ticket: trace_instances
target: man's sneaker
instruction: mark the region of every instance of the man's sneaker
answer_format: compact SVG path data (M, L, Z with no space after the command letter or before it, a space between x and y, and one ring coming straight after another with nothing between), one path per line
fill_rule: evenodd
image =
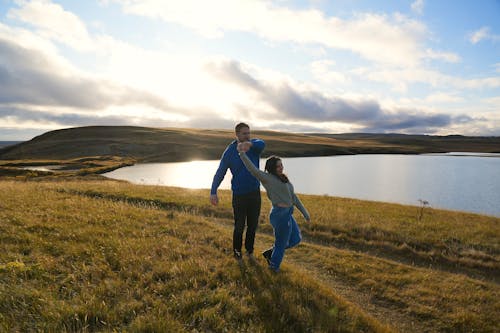
M242 256L241 252L235 249L233 251L234 258L238 260L242 260Z
M273 250L272 248L267 250L262 253L263 256L266 260L269 265L271 264L271 259Z

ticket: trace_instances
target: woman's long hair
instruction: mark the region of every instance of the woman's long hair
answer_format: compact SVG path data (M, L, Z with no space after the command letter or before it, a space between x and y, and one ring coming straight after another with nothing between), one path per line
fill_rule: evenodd
M282 160L277 156L271 156L266 160L265 169L268 173L272 174L279 178L283 183L288 183L289 181L288 177L284 174L278 175L277 172L277 162Z

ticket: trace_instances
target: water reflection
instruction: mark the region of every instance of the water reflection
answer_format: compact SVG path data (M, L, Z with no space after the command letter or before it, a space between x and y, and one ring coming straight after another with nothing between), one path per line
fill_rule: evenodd
M210 188L213 176L218 166L219 161L192 161L190 162L166 163L158 163L138 164L133 166L121 168L105 174L104 175L111 178L126 180L136 184L155 185L172 186L196 189L197 188ZM219 188L224 189L230 189L230 170Z
M418 199L428 200L432 207L468 211L500 216L500 158L487 157L429 155L353 155L348 156L313 157L301 158L283 158L285 172L289 175L298 193L328 195L418 205ZM118 169L105 175L109 177L126 180L139 184L162 185L192 188L210 188L213 176L218 166L219 161L196 161L194 162L143 164ZM229 189L231 176L229 169L220 188Z

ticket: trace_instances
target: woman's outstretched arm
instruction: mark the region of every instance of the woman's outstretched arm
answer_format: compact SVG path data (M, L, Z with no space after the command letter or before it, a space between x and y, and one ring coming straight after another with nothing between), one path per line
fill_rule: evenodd
M294 192L292 196L293 198L293 202L296 207L297 207L304 217L307 222L310 222L310 217L309 213L295 193Z
M258 169L251 161L248 157L245 152L241 151L239 153L241 159L245 166L251 174L263 183L266 183L269 179L270 175L265 172Z

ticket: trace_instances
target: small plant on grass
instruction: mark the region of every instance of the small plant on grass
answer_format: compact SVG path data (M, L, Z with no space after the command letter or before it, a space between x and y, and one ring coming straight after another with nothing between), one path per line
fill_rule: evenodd
M417 221L420 222L423 216L424 211L425 207L430 206L429 202L425 200L419 199L418 200L420 203L419 211L418 212Z

